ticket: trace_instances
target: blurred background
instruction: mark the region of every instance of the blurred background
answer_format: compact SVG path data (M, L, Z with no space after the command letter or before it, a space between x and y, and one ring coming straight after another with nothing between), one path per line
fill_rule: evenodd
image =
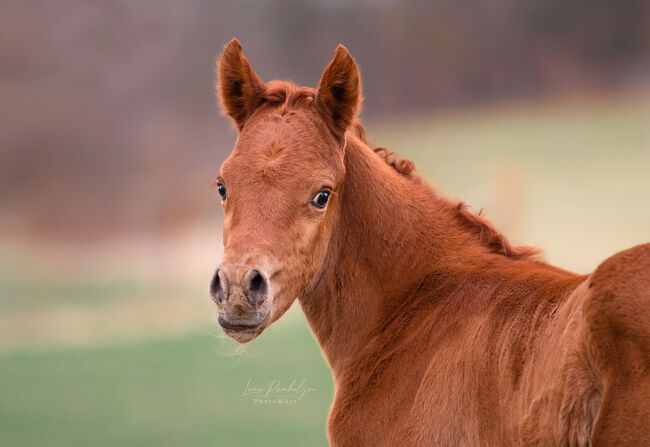
M206 287L221 255L221 213L217 192L209 187L237 136L217 109L213 89L215 58L234 35L264 81L279 78L314 87L337 44L345 43L362 68L365 98L363 117L369 134L377 143L414 160L420 174L445 193L481 209L513 241L544 247L547 261L585 274L614 252L650 240L650 3L644 0L446 1L245 0L216 2L158 0L89 2L76 0L49 2L2 0L0 30L0 446L139 445L173 446L326 445L325 422L333 391L330 373L298 307L244 348L226 340L216 324ZM248 386L288 385L296 379L314 389L298 400L257 402L245 392Z

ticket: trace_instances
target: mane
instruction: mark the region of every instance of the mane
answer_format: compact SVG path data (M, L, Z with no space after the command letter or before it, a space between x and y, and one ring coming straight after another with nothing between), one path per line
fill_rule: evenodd
M513 246L505 236L497 230L491 222L487 218L482 215L482 209L476 214L461 200L456 202L450 202L457 215L457 217L466 228L476 235L483 245L487 247L491 252L500 254L510 258L518 259L527 258L534 258L539 256L542 252L538 248L527 246Z
M390 166L403 176L420 183L420 178L415 175L415 165L411 160L400 158L398 155L384 147L373 147L374 145L368 139L364 128L360 121L355 119L348 130L358 137L361 141L373 150L379 157L383 159L386 164Z
M491 252L503 255L512 259L533 258L539 256L541 252L538 248L527 246L513 246L505 235L499 232L489 220L482 215L483 209L476 214L463 201L449 201L445 200L445 204L450 208L452 213L460 222L463 227L470 232ZM402 158L384 147L376 147L368 140L364 126L356 119L350 127L350 131L397 172L414 182L425 186L439 199L439 195L427 184L422 182L420 177L415 174L415 164L410 160Z
M482 210L475 214L463 201L448 201L444 199L450 210L464 228L475 236L490 252L499 254L513 259L534 258L542 253L539 249L528 246L513 246L505 236L497 230L489 220L482 215ZM303 107L312 104L316 92L311 88L298 86L288 81L270 81L262 99L270 103L280 105L282 114L292 109ZM348 130L397 172L415 183L420 184L429 189L438 198L441 197L415 173L415 164L410 160L402 158L384 147L377 147L368 140L365 129L359 120L355 119Z

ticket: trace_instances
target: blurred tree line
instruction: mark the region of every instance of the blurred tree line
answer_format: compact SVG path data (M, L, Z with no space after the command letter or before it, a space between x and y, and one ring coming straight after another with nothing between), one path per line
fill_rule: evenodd
M346 44L361 65L364 78L365 116L391 116L453 106L553 94L644 86L650 79L650 3L646 0L474 0L470 1L380 0L343 1L288 0L190 1L157 0L89 2L78 0L55 2L4 0L0 17L0 114L0 231L95 236L123 230L160 231L215 212L217 200L208 187L221 160L231 151L234 136L227 121L219 117L213 93L214 60L224 44L237 35L258 74L265 80L290 78L301 84L314 86L337 43Z

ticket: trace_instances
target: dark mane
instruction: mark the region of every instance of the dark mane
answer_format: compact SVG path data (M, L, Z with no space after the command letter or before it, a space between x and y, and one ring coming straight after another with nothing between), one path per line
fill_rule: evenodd
M454 202L448 201L447 205L463 227L474 235L487 248L491 251L514 259L532 258L540 254L540 250L530 246L513 246L505 236L497 230L491 222L482 215L482 210L475 214L463 201ZM314 88L300 87L288 81L271 81L263 95L263 100L281 107L281 113L285 113L289 110L307 106L313 102L315 94ZM368 140L365 129L359 120L355 119L348 130L371 149L392 168L405 177L430 189L438 199L439 195L415 174L415 164L410 160L401 158L396 154L383 147L377 147Z

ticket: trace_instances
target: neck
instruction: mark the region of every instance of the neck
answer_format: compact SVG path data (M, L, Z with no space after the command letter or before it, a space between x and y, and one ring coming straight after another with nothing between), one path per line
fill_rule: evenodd
M336 375L344 360L365 344L385 323L391 312L399 306L413 286L419 284L426 275L443 269L448 270L461 259L468 259L470 255L462 255L466 247L458 241L471 241L470 237L457 225L452 224L453 216L448 202L436 196L431 189L405 177L389 166L359 139L348 136L345 159L346 170L338 228L332 237L324 265L317 279L299 299L311 327Z

